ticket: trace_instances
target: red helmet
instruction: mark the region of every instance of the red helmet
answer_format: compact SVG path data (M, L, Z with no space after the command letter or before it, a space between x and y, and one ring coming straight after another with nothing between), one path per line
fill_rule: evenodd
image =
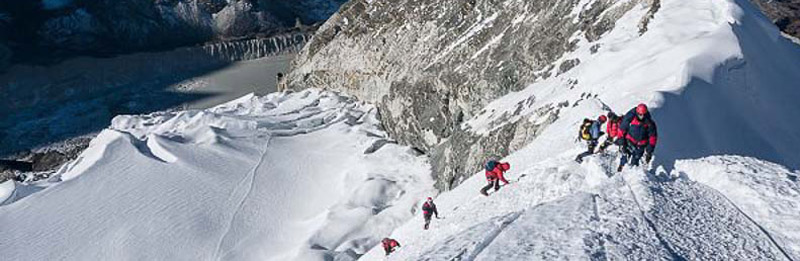
M430 197L427 198L428 201L432 201L432 198Z
M605 123L607 121L607 117L605 115L601 115L598 117L598 121L602 123Z
M648 111L648 109L646 105L642 103L643 104L639 104L636 108L636 113L642 115L646 114Z

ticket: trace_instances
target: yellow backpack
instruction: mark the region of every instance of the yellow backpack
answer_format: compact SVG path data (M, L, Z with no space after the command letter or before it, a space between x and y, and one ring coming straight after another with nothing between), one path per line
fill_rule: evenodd
M581 126L580 125L579 137L584 140L590 140L591 136L590 129L594 121L589 119L584 119L584 120Z

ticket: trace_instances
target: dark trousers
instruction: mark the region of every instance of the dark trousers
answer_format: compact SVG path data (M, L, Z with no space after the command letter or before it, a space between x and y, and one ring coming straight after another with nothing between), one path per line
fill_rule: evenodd
M620 166L623 166L628 163L628 160L630 160L630 166L639 166L642 157L645 151L646 145L640 146L628 142L625 150L624 150L620 160Z
M594 140L588 140L587 143L588 147L587 151L589 154L593 154L594 152L594 150L598 143L598 140L596 139L592 139Z
M587 140L588 150L578 155L575 160L580 163L584 157L594 154L594 150L598 143L598 140L594 139L596 140Z
M482 188L481 191L482 194L487 195L489 189L490 189L493 187L495 191L498 191L500 187L500 183L499 179L495 179L493 180L489 180L487 185Z
M424 229L428 229L429 227L430 222L433 214L432 212L428 212L428 213L423 215L425 223L424 225Z

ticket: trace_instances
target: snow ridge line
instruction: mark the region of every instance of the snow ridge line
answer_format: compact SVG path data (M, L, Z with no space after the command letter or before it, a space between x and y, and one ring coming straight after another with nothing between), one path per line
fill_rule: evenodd
M463 260L472 260L476 259L479 254L483 252L483 250L491 244L505 229L509 225L517 220L524 212L516 212L510 214L503 217L498 221L500 221L499 228L495 231L497 232L487 237L476 246L475 252ZM536 207L532 208L535 209Z
M602 239L603 233L599 233L595 231L592 231L592 236L597 236L598 245L600 246L600 251L593 251L589 252L590 256L590 260L595 261L603 260L604 261L609 260L604 253L607 253L607 249L603 240ZM601 195L596 194L592 194L593 210L593 215L590 222L595 223L595 227L597 224L596 223L601 221L599 214L599 209L597 199Z
M251 194L255 184L255 177L257 170L263 163L269 147L269 143L270 143L272 139L272 135L269 135L263 149L260 154L260 157L258 162L249 173L247 177L249 180L249 185L248 189L243 197L239 201L235 210L235 211L227 225L217 245L215 252L216 260L221 260L220 253L221 248L225 238L229 235L232 226L244 204L246 200Z
M793 261L795 260L787 252L774 238L763 226L758 223L747 214L737 205L729 198L718 190L704 184L697 182L693 182L698 185L706 188L713 192L719 195L727 201L742 215L760 230L771 242L788 260Z
M620 173L621 180L627 186L636 205L639 210L641 215L644 220L651 228L655 233L656 238L658 239L662 246L666 247L665 248L672 257L673 260L687 260L677 253L663 237L653 221L647 217L646 213L643 209L629 183L627 182L622 173Z

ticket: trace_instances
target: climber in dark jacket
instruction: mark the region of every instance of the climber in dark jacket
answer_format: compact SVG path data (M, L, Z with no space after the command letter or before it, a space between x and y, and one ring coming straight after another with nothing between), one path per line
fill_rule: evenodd
M424 228L426 231L429 227L430 222L431 218L434 214L438 219L438 212L436 206L433 201L431 197L428 197L426 202L422 205L423 216L425 221Z
M632 109L624 116L619 128L623 138L618 140L618 144L622 146L623 152L618 169L620 172L629 159L632 166L638 166L643 154L645 159L645 164L649 163L652 158L655 147L657 143L657 128L655 123L652 119L645 104L639 104L636 108Z

